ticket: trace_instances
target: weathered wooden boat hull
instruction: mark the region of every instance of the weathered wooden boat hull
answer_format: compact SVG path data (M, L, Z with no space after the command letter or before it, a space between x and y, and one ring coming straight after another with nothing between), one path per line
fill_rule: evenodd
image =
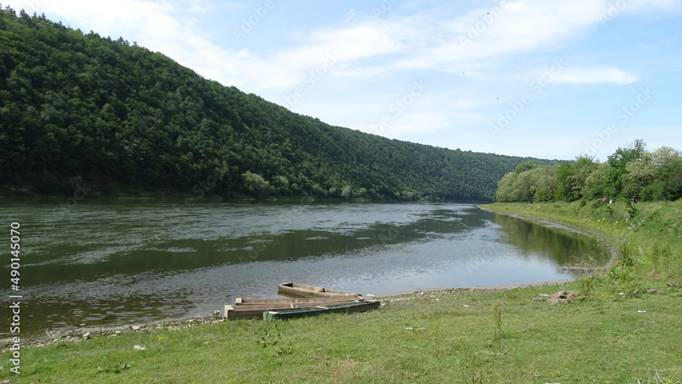
M333 290L321 287L314 286L306 284L290 282L278 284L278 293L289 296L300 297L361 297L361 295L356 293L351 293Z
M322 306L306 308L301 308L265 311L262 313L263 319L268 321L273 320L285 320L313 316L317 316L328 313L352 313L368 311L380 307L380 302L377 300L373 300L369 301L356 301L352 303L337 304L326 306Z
M271 310L280 310L306 308L354 303L355 299L349 298L343 300L334 300L322 299L314 300L292 301L280 301L272 303L261 303L243 304L237 303L233 305L226 305L224 315L227 320L244 319L261 319L263 312Z

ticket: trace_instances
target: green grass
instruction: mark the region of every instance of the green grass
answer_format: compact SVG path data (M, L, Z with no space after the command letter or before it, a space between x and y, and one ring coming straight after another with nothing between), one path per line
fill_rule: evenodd
M393 299L380 310L363 314L326 316L282 322L241 321L190 326L172 330L152 330L23 350L23 375L18 378L10 375L6 358L0 377L26 383L350 383L682 383L682 290L680 286L682 202L639 204L637 213L626 220L627 208L619 203L605 208L578 204L492 204L490 210L567 223L601 235L625 253L609 273L567 284L496 291L464 290L407 295ZM551 293L560 289L573 289L583 298L575 303L552 306L532 299L540 293ZM133 351L134 344L146 345L146 351ZM658 289L654 294L645 292L649 288Z

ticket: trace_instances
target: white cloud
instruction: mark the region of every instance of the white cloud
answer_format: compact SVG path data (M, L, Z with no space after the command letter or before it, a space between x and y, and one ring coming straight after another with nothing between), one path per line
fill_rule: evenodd
M559 84L600 84L598 83L625 85L631 84L637 81L637 77L633 74L616 67L605 67L601 68L563 68L562 70L547 76L548 82Z
M231 85L266 94L294 89L314 77L332 75L358 77L377 75L390 70L425 69L474 72L485 67L498 57L527 52L564 41L594 25L622 13L676 6L679 2L672 0L579 0L563 1L533 0L504 0L489 8L474 10L456 19L443 22L417 16L404 16L391 19L370 18L349 20L346 26L311 31L297 46L267 54L220 47L198 28L197 14L208 12L208 7L192 0L187 0L182 4L149 0L92 1L86 0L9 0L13 7L56 15L79 27L114 37L123 36L128 40L165 54L206 77ZM385 65L366 67L362 60L391 54ZM627 75L613 72L609 74L611 81L627 81ZM256 22L266 16L259 13ZM185 13L191 10L189 18Z
M575 0L568 1L554 0L504 0L489 8L477 9L444 24L430 45L396 64L397 68L416 68L455 71L483 65L494 59L510 55L524 53L561 43L586 31L591 27L627 12L652 11L679 6L679 2L668 0Z
M269 58L257 58L258 66L267 73L272 73L273 69L281 78L286 79L284 86L278 89L294 87L304 82L309 81L311 77L318 76L333 71L349 70L346 64L355 61L397 52L403 49L402 43L396 38L400 30L400 25L383 21L375 22L368 21L341 28L318 30L310 34L308 38L295 48L281 51ZM354 73L351 71L346 74Z

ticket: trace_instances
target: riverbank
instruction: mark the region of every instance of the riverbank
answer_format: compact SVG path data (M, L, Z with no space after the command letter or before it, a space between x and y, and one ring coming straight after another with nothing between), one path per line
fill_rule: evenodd
M452 290L419 292L390 298L380 310L351 316L336 315L273 323L246 321L188 324L171 329L148 329L122 333L115 337L94 335L88 339L22 349L22 374L19 378L9 375L9 363L3 364L1 376L17 382L69 383L74 382L116 383L121 382L245 382L317 383L372 382L471 382L475 383L580 382L619 383L629 382L674 383L682 380L682 347L677 336L682 326L680 276L682 260L682 201L670 203L639 204L634 214L621 204L595 207L578 204L494 204L485 207L496 212L553 221L596 233L621 250L621 256L610 271L571 283L500 290ZM541 298L561 289L576 291L581 299L569 304L550 305Z
M247 204L261 203L266 204L313 204L358 203L452 203L483 204L491 201L487 199L450 199L420 196L404 197L404 198L368 196L334 196L303 194L254 196L235 193L228 195L201 192L151 191L138 189L120 188L107 191L94 191L87 188L66 193L42 193L34 191L29 188L9 188L5 186L0 186L0 201L15 201L22 200L26 202L60 204L95 203L108 203L120 201L133 202L160 202L187 205L205 203Z

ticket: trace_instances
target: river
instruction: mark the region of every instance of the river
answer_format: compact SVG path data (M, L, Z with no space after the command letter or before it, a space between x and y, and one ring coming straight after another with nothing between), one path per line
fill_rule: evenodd
M356 292L384 295L434 288L499 286L568 280L575 277L566 266L598 266L606 262L607 253L594 239L557 228L549 228L483 211L470 204L382 203L243 204L230 203L160 202L133 199L103 202L39 203L34 201L3 199L0 208L0 221L5 228L3 268L9 270L9 222L21 222L22 242L21 290L23 296L22 333L29 336L84 327L112 326L209 315L238 296L276 296L276 284L285 281L296 281ZM5 273L7 283L2 285L2 304L5 309L9 302L9 273ZM0 319L3 332L9 328L9 314Z

